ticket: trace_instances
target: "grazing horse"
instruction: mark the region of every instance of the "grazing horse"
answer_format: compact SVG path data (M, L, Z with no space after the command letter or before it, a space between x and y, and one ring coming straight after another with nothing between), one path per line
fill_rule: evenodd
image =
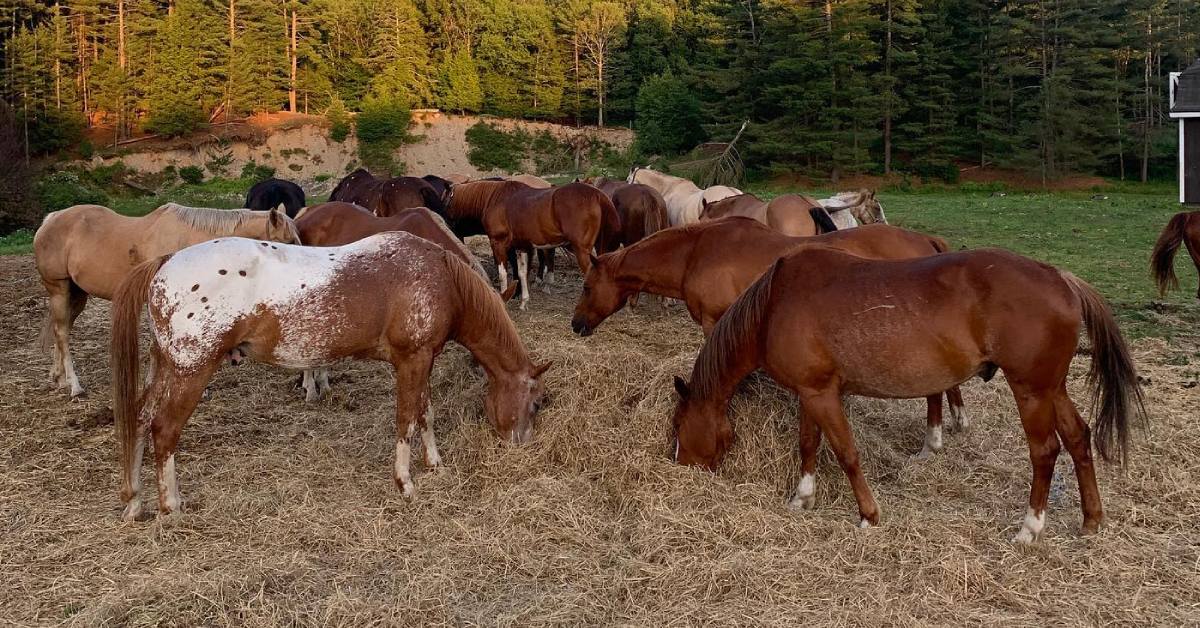
M420 178L427 182L435 191L438 195L444 206L448 206L452 195L453 182L445 178L432 174L428 174Z
M620 228L617 237L606 243L605 252L611 252L619 246L629 246L669 226L669 217L666 210L665 202L657 191L647 185L627 183L602 177L585 178L583 182L599 189L612 200L620 222Z
M248 192L245 202L244 207L253 210L264 211L276 208L283 205L289 218L295 218L297 214L306 204L304 191L300 186L290 181L275 178L271 178L253 185Z
M471 221L477 222L488 236L498 271L501 290L507 286L507 272L505 265L510 251L517 251L517 275L521 292L521 309L525 309L529 296L527 270L529 256L533 249L551 249L564 245L569 246L583 273L587 272L591 253L604 224L620 224L614 205L602 192L587 184L576 183L545 189L534 189L516 181L478 181L456 186L452 205L449 211L452 226L460 237L465 235L458 227Z
M948 245L939 238L885 225L874 225L815 237L797 238L787 237L745 216L731 218L668 229L626 249L597 258L586 276L583 291L571 321L574 332L589 336L606 318L622 308L631 296L641 291L684 300L691 316L708 336L738 296L782 256L808 246L829 246L868 259L905 259L928 256L947 251ZM943 447L942 395L928 395L926 439L918 458L924 458ZM959 388L955 386L945 390L950 414L961 429L970 425ZM858 329L853 317L844 321L845 328Z
M387 361L393 366L396 386L396 435L394 482L407 498L415 493L410 471L410 441L416 425L421 425L426 467L435 467L441 462L428 416L429 378L434 359L450 339L464 345L482 365L490 381L484 410L501 439L521 444L530 440L544 391L540 377L550 365L533 365L498 295L457 257L434 244L404 232L386 232L337 248L298 247L242 238L220 238L142 264L131 272L114 299L112 346L114 369L113 400L122 469L120 494L127 521L139 515L140 468L147 428L153 437L161 514L170 514L182 509L175 474L174 450L182 428L194 410L204 388L226 356L241 353L262 362L292 368L310 369L348 358ZM138 330L142 309L147 302L153 337L153 375L144 393L138 396Z
M1081 327L1086 327L1093 350L1089 384L1099 409L1095 423L1097 448L1103 457L1125 460L1130 415L1145 418L1135 367L1109 306L1091 286L1071 274L1006 251L991 249L950 253L913 260L889 261L868 260L824 247L807 247L778 261L738 299L715 328L696 360L690 382L675 378L680 398L672 419L676 462L716 468L735 437L726 410L737 383L758 367L799 397L802 475L792 506L814 507L816 453L823 432L853 487L862 527L878 525L880 512L864 476L840 397L846 393L882 398L912 398L932 394L979 375L986 381L1001 369L1014 395L1030 451L1033 479L1026 514L1014 541L1029 544L1044 530L1048 494L1062 439L1073 460L1080 493L1085 534L1098 530L1103 515L1091 454L1091 432L1067 393L1067 377ZM854 334L844 334L847 321L854 321Z
M386 179L379 179L370 174L366 169L358 168L340 181L331 194L329 200L353 203L366 208L381 217L390 216L412 207L426 207L439 214L445 216L445 206L437 190L425 180L415 177L398 177Z
M1181 244L1185 245L1197 269L1197 273L1200 274L1200 211L1180 212L1173 216L1161 233L1152 251L1152 271L1160 294L1164 295L1170 290L1179 288L1179 284L1173 268L1174 256ZM1200 300L1200 287L1198 287L1196 297Z
M41 336L43 347L51 350L51 380L61 387L69 387L71 397L85 393L75 371L69 347L70 329L91 296L110 300L123 276L140 263L219 236L256 237L278 242L301 243L292 219L274 209L264 212L186 207L169 203L142 217L127 217L97 205L79 205L48 214L34 236L33 247L37 269L49 297L49 310Z
M742 194L741 190L726 186L714 186L704 189L699 188L690 180L672 176L648 168L636 167L631 170L626 183L640 183L652 187L662 195L668 211L671 226L680 226L698 221L704 201L713 202L729 197Z
M835 231L839 228L834 224L826 210L815 200L806 196L794 194L782 195L766 202L751 194L747 193L709 203L705 201L699 219L703 221L733 216L742 216L752 218L785 235L792 236L811 236Z
M840 229L852 228L861 225L887 222L881 203L877 198L874 190L861 189L856 192L841 192L832 197L818 201L830 215L835 225Z

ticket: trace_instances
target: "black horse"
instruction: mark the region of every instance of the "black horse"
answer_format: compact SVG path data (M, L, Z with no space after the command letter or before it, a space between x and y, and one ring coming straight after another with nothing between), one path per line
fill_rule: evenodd
M304 191L295 183L285 180L272 178L257 183L250 188L245 201L245 207L254 210L264 211L276 208L281 204L285 206L286 214L293 219L299 211L306 203Z

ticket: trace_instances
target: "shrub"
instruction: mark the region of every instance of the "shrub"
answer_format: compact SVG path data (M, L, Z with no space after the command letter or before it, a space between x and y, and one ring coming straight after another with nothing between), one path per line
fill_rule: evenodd
M336 142L343 142L349 135L351 128L351 124L349 115L343 102L338 95L333 94L326 112L326 117L330 125L330 137Z
M94 185L100 187L110 186L121 182L127 174L127 169L124 163L118 160L111 164L98 166L88 171L84 171L84 179Z
M31 151L35 154L52 154L77 145L81 140L85 123L81 113L66 109L47 109L35 118L31 117L29 123L29 143Z
M270 166L257 164L253 159L243 166L241 173L241 178L251 180L257 182L272 178L276 173L276 169Z
M468 160L475 167L485 171L497 169L509 172L514 172L520 169L520 163L526 152L524 134L508 133L494 126L481 121L469 128L466 133L466 139L469 147Z
M373 172L384 173L398 172L403 169L393 159L393 153L408 137L408 130L411 120L410 109L404 101L395 97L389 98L373 97L365 101L355 124L355 130L359 143L359 155L365 167Z
M180 136L193 132L205 124L207 118L202 108L194 102L174 102L152 110L144 127L149 131L170 137Z
M35 196L30 189L31 171L24 159L24 146L21 133L16 117L6 103L0 98L0 165L4 170L4 174L0 176L0 234L21 227L36 227L41 217L41 212Z
M89 160L93 157L95 152L94 146L87 138L80 141L77 149L80 157L85 160Z
M42 208L47 212L60 210L74 205L85 204L108 204L108 198L106 194L81 178L77 172L71 171L59 171L44 177L36 183L35 188L36 197Z
M692 147L704 139L704 133L700 124L701 118L700 103L683 82L669 72L648 78L639 89L635 107L637 131L637 147L645 154L664 154L677 153Z
M198 166L185 166L178 170L179 176L186 184L197 185L203 182L204 176L203 169Z

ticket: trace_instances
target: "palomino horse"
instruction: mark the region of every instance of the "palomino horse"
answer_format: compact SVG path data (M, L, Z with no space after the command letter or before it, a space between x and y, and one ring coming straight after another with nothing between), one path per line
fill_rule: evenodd
M690 180L672 176L648 168L636 167L631 170L626 183L640 183L652 187L662 195L667 207L671 226L679 226L692 223L697 221L703 208L703 201L714 202L728 197L742 194L741 190L726 186L713 186L702 190Z
M273 209L267 212L194 208L168 203L142 217L125 217L101 206L81 205L50 213L34 235L33 246L37 270L49 296L49 311L42 334L43 345L52 351L51 379L60 387L69 387L73 398L85 391L75 372L69 346L71 327L91 296L107 300L111 298L122 278L140 263L219 236L235 235L299 244L299 235L291 219Z
M381 360L392 364L396 386L396 455L393 480L407 498L415 493L410 471L410 441L416 425L421 425L426 467L441 464L428 414L429 378L434 359L451 339L471 350L490 379L484 410L501 439L518 443L530 441L544 390L540 378L550 364L534 367L500 299L488 284L452 254L434 244L404 232L386 232L337 248L296 247L240 238L220 238L137 266L118 290L114 303L112 346L114 369L113 401L122 468L120 494L126 520L139 516L140 467L147 427L154 440L160 513L171 514L182 508L175 475L174 451L182 428L194 410L204 388L226 356L241 353L262 362L304 370L347 358ZM153 336L154 373L144 393L138 397L138 326L147 300Z
M669 226L669 218L663 198L657 191L647 185L627 183L602 177L583 178L583 182L599 189L612 200L620 222L620 229L616 238L606 244L606 252L610 252L620 246L629 246Z
M304 190L298 185L290 181L275 178L271 178L253 185L248 192L243 207L254 210L265 211L283 205L286 211L287 216L294 219L299 211L306 205Z
M551 249L568 244L582 271L586 273L590 263L589 256L597 242L597 236L603 236L601 244L616 235L602 233L602 225L620 225L613 203L601 192L588 184L574 183L547 189L534 189L516 181L479 181L455 186L453 202L449 210L452 226L477 221L488 236L498 271L501 290L507 286L507 272L505 265L510 251L517 251L517 275L521 291L521 309L525 309L529 296L527 270L530 253L535 249ZM455 228L456 235L465 236L465 232Z
M1197 273L1200 274L1200 211L1180 212L1173 216L1161 233L1152 251L1152 270L1160 294L1164 295L1170 290L1179 288L1179 284L1173 268L1174 256L1181 244L1185 245L1197 269ZM1198 287L1196 297L1200 300L1200 287Z
M864 258L885 259L906 259L933 255L947 250L947 244L939 238L885 225L875 225L808 238L795 238L784 236L754 220L742 216L668 229L632 246L596 259L585 279L583 292L572 319L573 330L581 335L589 335L609 316L622 308L631 296L642 291L684 300L693 319L699 323L707 336L742 292L782 256L803 247L821 245L833 247ZM928 395L927 428L923 449L917 456L922 459L943 447L942 395ZM959 388L951 387L946 392L950 414L961 429L970 425ZM859 323L852 318L844 321L843 333L852 328L857 330Z
M488 277L485 269L469 248L456 238L442 218L426 208L411 208L389 217L379 217L356 205L340 202L330 202L311 207L306 209L296 223L302 241L308 246L342 246L375 234L390 231L402 231L410 233L434 243L458 257L486 281ZM304 371L303 387L306 392L306 403L318 400L330 391L327 368Z
M834 224L826 210L816 201L809 197L796 194L788 194L777 197L768 202L762 200L752 194L747 193L713 202L704 202L699 220L712 220L733 216L742 216L752 218L785 235L792 236L811 236L835 231L839 228Z
M840 229L852 228L861 225L887 222L882 206L877 198L874 190L861 189L856 192L841 192L832 197L818 201L829 213L835 225Z
M329 200L353 203L366 208L379 216L386 217L412 207L426 207L439 214L445 215L445 206L439 193L429 182L417 177L398 177L387 179L379 179L370 174L366 169L359 168L342 179L331 193Z
M548 189L554 185L543 178L530 174L518 173L520 174L511 175L502 177L503 180L512 181L517 181L523 183L528 186L537 189Z
M726 413L735 386L758 367L799 397L802 473L792 506L814 507L816 452L823 432L853 487L862 527L878 524L880 512L864 477L840 397L846 393L888 399L926 396L979 375L986 381L1002 369L1014 395L1029 447L1033 478L1028 507L1014 542L1032 543L1044 529L1047 500L1061 439L1073 459L1080 492L1084 533L1097 531L1103 516L1091 453L1091 434L1067 392L1067 378L1081 326L1087 328L1093 357L1088 380L1100 408L1095 423L1097 448L1103 457L1125 459L1130 414L1144 419L1142 396L1131 357L1107 303L1091 286L1070 274L1003 250L975 250L902 261L868 260L826 247L807 247L779 260L734 303L701 350L688 383L675 378L680 400L673 416L675 460L714 469L730 448L734 435ZM854 334L844 334L847 320L856 321Z

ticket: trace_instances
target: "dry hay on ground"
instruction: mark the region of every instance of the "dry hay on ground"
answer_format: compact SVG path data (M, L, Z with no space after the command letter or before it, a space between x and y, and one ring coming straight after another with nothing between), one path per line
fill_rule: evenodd
M944 452L921 464L910 460L922 439L924 403L851 399L848 406L869 479L883 510L883 526L859 531L849 486L826 448L821 455L816 511L797 513L783 506L798 476L793 402L765 378L752 378L734 404L738 441L719 475L678 467L667 459L672 375L687 373L702 338L679 307L664 316L649 305L613 317L590 339L571 335L568 324L580 277L571 271L554 296L535 292L529 311L512 313L535 357L555 360L535 443L518 449L498 442L482 417L482 382L462 348L451 348L438 360L433 381L434 424L447 468L438 475L418 475L418 499L404 502L390 479L394 438L392 381L383 364L355 363L335 367L333 399L306 407L294 386L295 374L259 365L225 368L184 432L177 461L188 511L176 520L120 523L114 441L108 408L108 304L94 302L78 323L75 347L80 373L92 395L72 404L45 383L49 363L33 342L45 304L29 258L0 258L0 312L4 320L0 380L0 606L4 620L20 624L316 625L755 624L1143 624L1182 625L1200 622L1200 438L1196 352L1155 340L1135 344L1153 414L1151 435L1140 439L1127 474L1099 467L1107 524L1099 535L1082 539L1075 478L1065 452L1058 465L1045 538L1030 548L1009 543L1024 509L1030 475L1027 453L1009 394L1001 380L968 383L964 392L975 423L968 432L948 436ZM1078 401L1087 358L1081 355L1072 372L1072 390Z

